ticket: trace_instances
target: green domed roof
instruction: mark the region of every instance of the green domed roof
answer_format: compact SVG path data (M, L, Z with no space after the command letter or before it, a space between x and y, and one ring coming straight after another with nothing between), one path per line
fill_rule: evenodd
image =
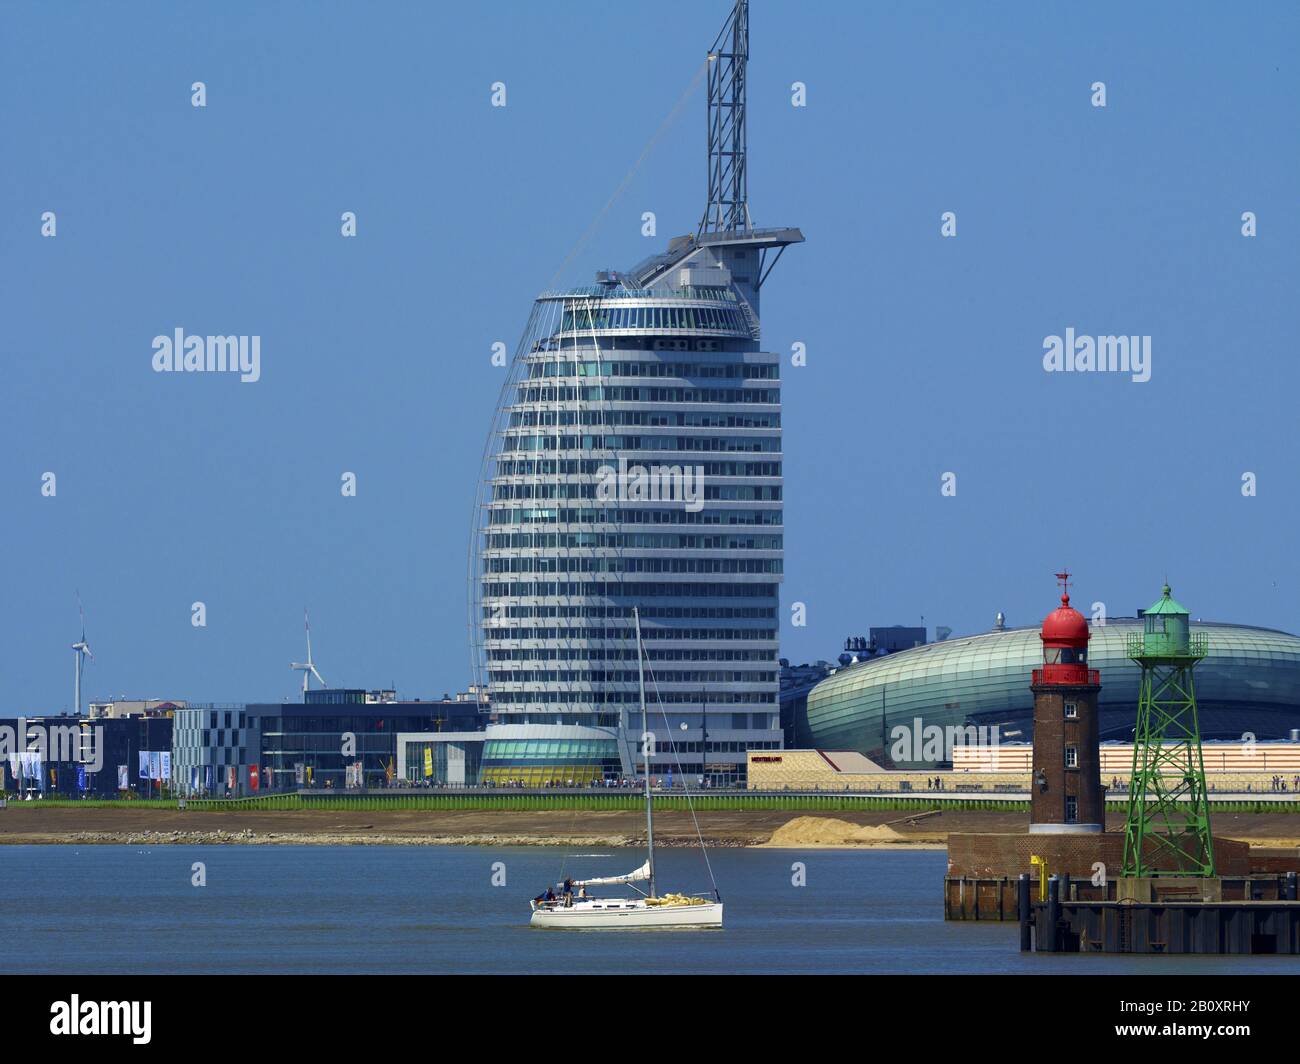
M1162 589L1162 598L1145 611L1145 615L1178 615L1189 616L1189 611L1171 597L1171 587L1166 583Z

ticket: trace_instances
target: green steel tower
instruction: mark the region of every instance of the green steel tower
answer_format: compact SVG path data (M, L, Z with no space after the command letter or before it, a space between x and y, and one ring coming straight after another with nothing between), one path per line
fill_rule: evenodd
M1194 665L1207 655L1206 635L1189 633L1189 612L1172 598L1170 586L1164 585L1161 599L1144 613L1144 632L1129 634L1126 655L1142 667L1125 835L1123 877L1177 876L1214 877L1215 865L1193 674Z

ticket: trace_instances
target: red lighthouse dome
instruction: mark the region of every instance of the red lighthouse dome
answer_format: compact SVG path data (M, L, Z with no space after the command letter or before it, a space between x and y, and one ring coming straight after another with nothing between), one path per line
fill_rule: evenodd
M1057 646L1085 647L1089 639L1089 630L1085 618L1070 605L1068 593L1062 593L1060 607L1048 614L1042 625L1041 638L1045 644Z
M1040 636L1043 646L1043 670L1035 670L1035 682L1070 684L1090 683L1087 665L1087 650L1090 634L1087 620L1070 605L1068 590L1069 573L1063 572L1056 575L1062 586L1061 605L1044 618Z

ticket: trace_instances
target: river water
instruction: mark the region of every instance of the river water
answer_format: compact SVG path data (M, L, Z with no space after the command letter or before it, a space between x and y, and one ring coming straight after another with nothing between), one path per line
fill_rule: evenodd
M1284 957L1151 957L1021 955L1015 923L950 924L942 919L941 889L946 860L944 852L728 849L709 854L726 906L723 931L561 932L530 929L528 899L565 875L612 875L630 871L645 859L641 851L603 850L600 856L577 856L552 848L326 846L5 846L0 846L0 927L8 972L79 973L943 973L1294 973L1294 960ZM697 850L660 850L657 865L660 890L707 890L709 874ZM199 862L206 885L194 885Z

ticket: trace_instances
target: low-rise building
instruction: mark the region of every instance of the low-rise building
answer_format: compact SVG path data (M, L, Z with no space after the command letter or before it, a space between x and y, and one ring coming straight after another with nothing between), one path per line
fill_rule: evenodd
M173 717L164 711L138 711L127 716L95 717L66 714L0 719L5 739L4 757L0 761L0 790L12 794L91 798L131 794L143 797L171 788L174 777L171 767Z
M176 709L174 714L173 771L179 792L188 796L237 796L247 792L249 762L246 755L247 743L246 706L239 704L196 704Z
M398 735L414 733L481 732L486 723L486 705L472 694L431 701L399 701L393 691L373 692L357 689L326 689L307 692L303 703L249 704L245 711L246 778L240 782L248 790L287 790L306 786L336 789L384 787L399 779Z

